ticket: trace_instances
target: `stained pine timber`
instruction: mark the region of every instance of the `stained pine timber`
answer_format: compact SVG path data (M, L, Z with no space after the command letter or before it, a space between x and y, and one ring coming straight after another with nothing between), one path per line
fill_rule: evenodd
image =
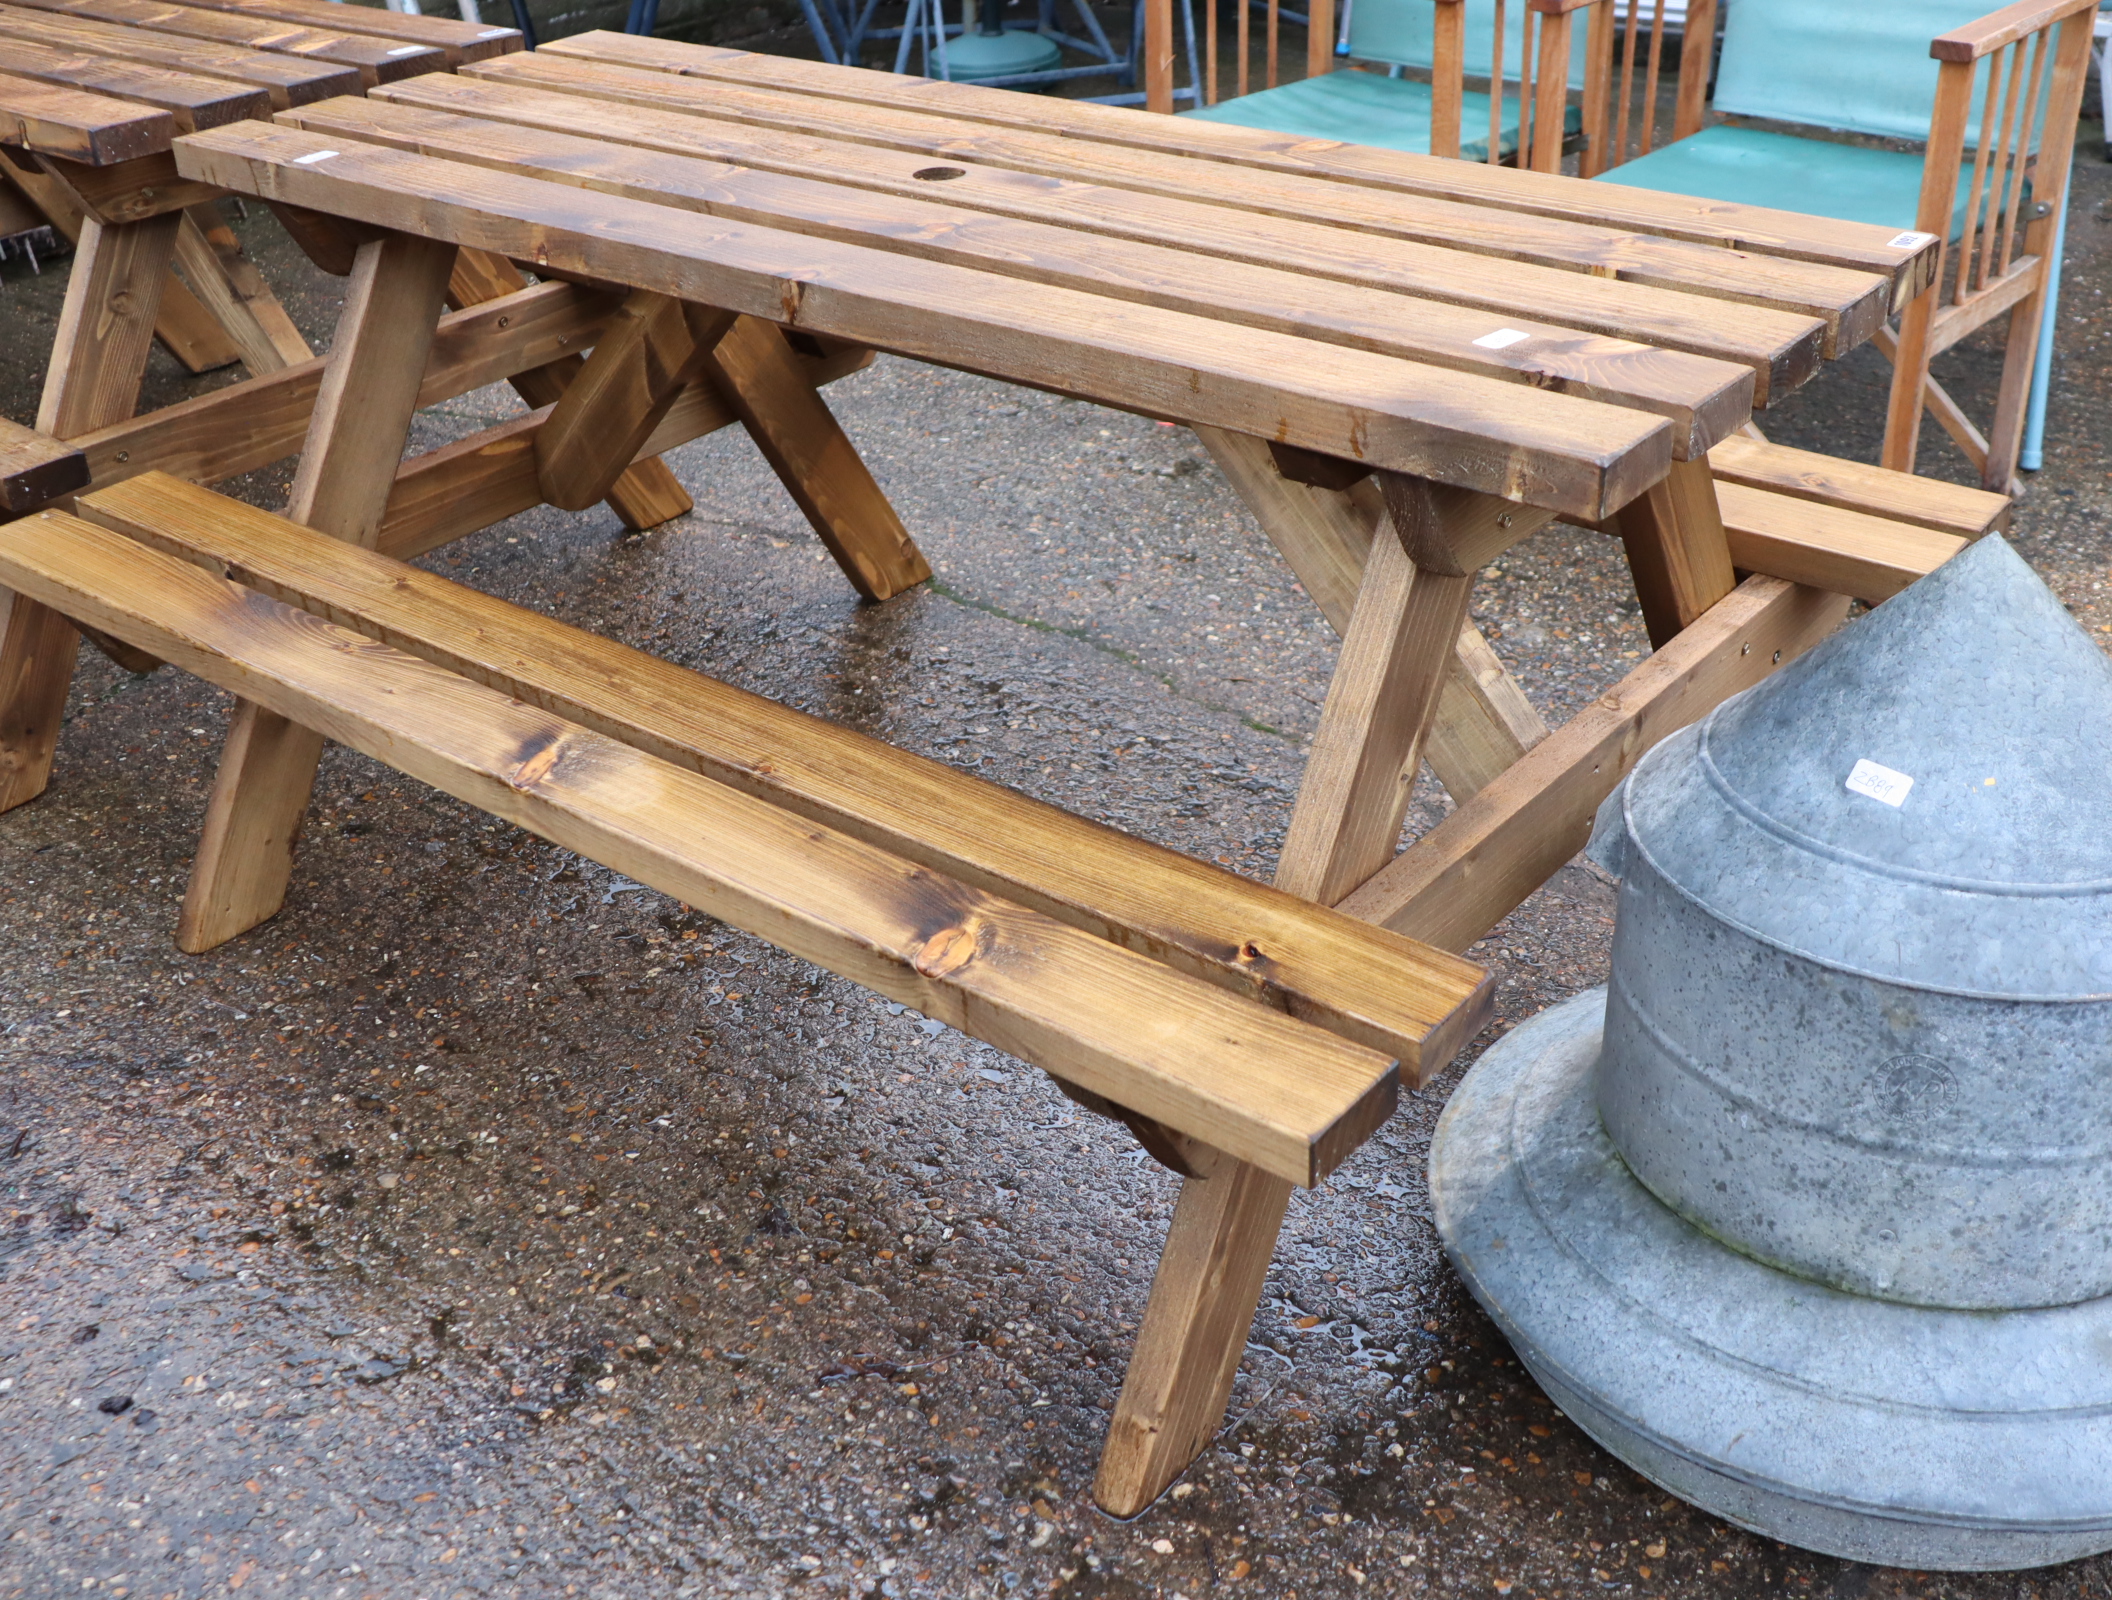
M848 132L825 137L713 117L707 107L666 108L596 100L597 136L616 143L686 155L1021 219L1476 307L1503 317L1526 305L1550 323L1752 365L1763 394L1791 390L1815 369L1828 329L1821 319L1796 311L1740 304L1574 269L1480 253L1466 260L1444 241L1387 237L1318 219L1255 211L1228 197L1216 202L1110 184L1082 164L1069 176L1012 170L954 151L940 169L919 153L857 142ZM381 93L388 105L428 107L548 132L572 129L579 115L576 98L500 78L431 76ZM329 108L356 117L350 105Z
M1678 325L1634 329L1660 339L1657 346L1605 333L1619 318L1604 307L1586 307L1584 331L1550 320L1507 318L1523 337L1496 348L1474 342L1491 332L1491 310L1348 281L1339 261L1332 280L1241 261L1198 262L1192 250L1149 240L1171 234L1163 202L1141 207L1129 239L1051 221L996 216L950 203L959 185L906 182L916 193L890 193L614 144L610 123L651 117L616 106L597 120L596 137L458 116L391 102L345 100L288 118L293 125L725 217L1310 337L1656 412L1673 420L1681 456L1727 436L1751 409L1759 380L1793 382L1818 361L1818 324L1788 317L1777 344L1757 351L1767 332L1738 317L1746 346L1726 335L1746 373L1696 348L1694 298L1643 291L1678 308ZM1547 303L1544 316L1557 320L1568 302L1629 294L1626 286L1507 266L1480 277L1476 293L1489 302ZM455 78L440 98L535 99L552 121L577 109L561 98ZM1389 251L1388 271L1400 275L1404 255L1445 256L1429 246ZM1235 232L1257 256L1267 249L1245 226ZM1447 280L1476 280L1453 259L1445 263ZM1364 242L1342 236L1358 258L1370 253Z
M377 6L339 4L336 0L183 0L198 8L368 35L442 50L452 68L522 49L522 35L513 28L461 22L451 18L394 12Z
M1397 1078L1387 1057L1272 1010L673 765L590 729L61 513L46 512L0 529L0 579L234 693L883 993L1294 1184L1317 1182L1391 1111Z
M1854 267L1754 253L1736 276L1723 272L1722 240L1667 237L1399 188L1388 189L1208 160L1159 144L1158 119L1116 111L1125 140L1098 140L1018 125L1046 108L1037 105L1007 121L982 124L943 111L902 109L886 100L847 101L717 77L709 82L606 63L589 55L614 35L582 35L540 51L477 67L477 75L810 134L849 139L1049 176L1087 179L1187 199L1201 198L1251 211L1325 222L1491 256L1522 259L1821 316L1843 350L1866 340L1884 320L1893 280L1861 263ZM1163 137L1176 145L1198 129L1224 126L1181 119ZM1410 157L1437 172L1472 172L1479 164Z
M1440 948L1464 951L1495 926L1584 846L1600 803L1649 748L1823 640L1846 615L1847 597L1755 575L1528 753L1512 768L1437 825L1341 903L1342 912L1408 934Z
M38 509L54 499L87 486L89 474L86 458L77 447L0 417L0 511L9 516L19 516Z
M1595 192L1541 174L1186 118L1167 130L1127 109L1038 95L1028 108L1014 107L1002 89L858 71L816 62L597 31L550 42L547 53L727 82L782 89L810 99L839 98L864 106L912 109L968 123L1037 127L1081 143L1090 141L1181 153L1199 162L1296 175L1406 195L1440 196L1493 209L1598 222L1610 217L1639 232L1790 259L1857 267L1892 279L1899 301L1919 292L1934 271L1934 243L1896 247L1890 228L1626 188L1602 206Z
M0 71L0 142L100 167L166 150L175 132L175 121L168 111L124 104L101 96Z
M276 110L339 94L358 93L362 86L358 68L123 26L115 26L90 19L0 4L0 36L101 55L157 70L164 67L262 87Z
M1294 898L625 647L569 628L429 573L287 528L283 520L158 476L86 497L83 513L127 534L199 557L253 587L850 835L1292 1012L1399 1058L1418 1082L1480 1025L1479 973Z
M1805 584L1875 604L1893 596L1961 550L1971 539L1894 519L1726 482L1718 482L1717 493L1730 559L1737 568Z
M2014 502L2006 495L1766 442L1735 434L1710 449L1710 469L1720 484L1730 483L1843 510L1867 514L1972 539L2007 527Z
M168 112L177 131L188 132L268 114L271 100L264 88L223 78L155 68L66 45L40 43L30 36L0 34L0 74L110 96L114 105L124 102Z
M85 18L96 21L252 49L304 57L354 68L367 88L420 73L443 69L448 64L444 52L427 47L396 55L385 41L371 37L255 19L156 0L7 0L12 6Z
M1625 503L1663 475L1671 460L1671 425L1647 414L1255 329L1228 330L1211 321L1048 286L1029 296L998 276L598 195L585 207L575 189L372 147L347 148L295 129L248 125L181 140L176 154L186 176L383 226L416 225L457 243L918 357L1156 415L1172 414L1595 519ZM303 166L298 158L324 151L336 153Z

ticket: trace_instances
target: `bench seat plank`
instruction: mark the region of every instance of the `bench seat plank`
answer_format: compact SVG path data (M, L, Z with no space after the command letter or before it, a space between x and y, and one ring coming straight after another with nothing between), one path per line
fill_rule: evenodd
M1675 454L1683 458L1734 432L1752 410L1753 373L1728 363L1514 318L1505 324L1531 336L1496 351L1476 343L1493 325L1491 313L1237 262L1201 263L1184 251L1041 223L997 217L933 202L934 185L917 197L887 195L803 177L751 171L720 162L613 146L600 126L594 139L362 99L345 99L290 115L288 124L690 210L1266 328L1654 412L1675 424Z
M429 46L395 46L372 36L310 27L154 0L8 0L12 6L220 43L231 47L270 51L332 63L357 69L366 88L446 68L446 53Z
M0 142L98 167L166 151L175 133L175 121L168 111L127 104L98 95L0 71Z
M178 142L178 168L195 179L385 227L406 226L463 244L886 349L1153 415L1205 422L1595 520L1632 499L1670 467L1672 426L1659 417L1467 374L1044 285L1024 293L1015 279L607 196L586 200L566 186L254 123Z
M1450 248L1192 200L984 166L957 156L936 170L918 154L663 110L602 102L596 107L593 135L603 165L623 159L612 143L727 163L758 177L767 173L825 182L843 202L846 188L868 192L880 203L1007 217L1064 230L1087 252L1112 240L1188 257L1186 277L1208 288L1218 268L1198 255L1296 276L1298 289L1282 303L1294 307L1334 283L1416 297L1444 308L1414 325L1467 330L1469 359L1486 371L1543 373L1564 384L1607 382L1595 344L1576 357L1543 341L1496 351L1470 342L1504 325L1539 334L1547 325L1743 364L1756 376L1755 405L1796 387L1817 370L1826 327L1816 318L1516 260L1462 254ZM449 75L386 89L376 102L333 102L298 114L301 127L372 127L366 138L387 139L390 125L407 135L420 125L382 121L415 106L563 137L578 127L578 99L504 81ZM444 149L430 135L419 147L464 158L460 144ZM1519 307L1531 307L1536 320L1518 321Z
M2008 526L2012 502L2006 495L1793 448L1734 434L1710 449L1710 467L1719 480L1973 539Z
M1600 221L1608 210L1552 175L1185 117L1144 123L1133 110L1043 95L1024 108L1012 105L1005 90L915 77L864 73L815 61L693 45L597 29L550 42L552 52L638 67L787 89L803 95L922 110L964 121L1038 127L1070 138L1179 151L1193 158L1405 193L1447 197L1496 209ZM1628 190L1615 201L1625 226L1670 237L1882 273L1907 297L1927 282L1935 256L1933 243L1910 249L1893 245L1894 230L1809 215Z
M154 475L85 497L80 514L143 540L210 560L246 584L823 824L1252 996L1399 1058L1412 1083L1439 1070L1480 1025L1488 995L1480 969L1188 857L1138 840L958 771L400 563L334 543L194 486Z
M1891 597L1956 554L1970 540L1901 521L1719 480L1715 486L1734 566L1876 604Z
M421 780L1051 1071L1063 1079L1295 1183L1315 1183L1392 1112L1398 1076L1386 1055L1342 1039L699 776L587 728L62 513L50 512L0 527L0 582Z
M580 35L529 54L478 67L480 73L645 104L693 108L703 114L1090 181L1117 184L1432 242L1479 254L1521 257L1732 300L1777 306L1824 318L1844 350L1874 335L1892 299L1892 280L1876 270L1753 253L1728 274L1720 235L1698 240L1663 236L1583 216L1557 217L1408 188L1379 188L1294 169L1278 171L1196 156L1177 147L1203 129L1227 126L1092 107L1120 139L1081 138L1073 131L1040 131L1028 120L1048 113L1043 96L1008 117L964 119L950 108L907 109L888 102L842 99L747 81L730 73L703 81L683 73L616 65L594 56L613 35ZM1479 164L1414 157L1433 170L1479 171Z
M168 68L263 87L276 110L341 94L358 94L363 86L357 68L126 26L115 26L85 18L24 9L11 4L0 4L0 35L56 47L91 52L154 68Z

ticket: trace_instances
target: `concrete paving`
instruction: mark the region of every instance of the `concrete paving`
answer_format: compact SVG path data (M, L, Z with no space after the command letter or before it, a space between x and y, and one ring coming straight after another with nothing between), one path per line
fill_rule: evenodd
M1987 1580L1855 1568L1740 1533L1663 1495L1590 1444L1527 1381L1437 1252L1422 1179L1428 1132L1453 1075L1418 1096L1322 1191L1295 1202L1222 1435L1170 1495L1129 1525L1095 1512L1086 1491L1173 1198L1172 1179L1029 1068L341 750L326 758L290 904L273 922L203 958L177 954L169 936L229 703L173 671L136 679L85 651L50 792L0 823L0 1596L969 1596L1732 1595L2097 1596L2112 1592L2112 1561ZM638 538L605 512L528 514L430 557L433 569L1259 877L1269 873L1332 663L1334 639L1187 432L888 359L829 393L938 571L933 583L882 606L859 606L744 436L720 435L674 453L697 512ZM2093 630L2106 632L2108 171L2093 127L2081 155L2048 464L2017 511L2017 543ZM1476 616L1551 720L1565 717L1648 651L1617 544L1557 527L1517 550L1477 588ZM1605 977L1612 894L1575 863L1473 951L1501 974L1498 1031ZM1861 352L1762 419L1783 440L1874 460L1885 368ZM0 276L0 412L31 417L63 279L10 261ZM242 228L309 333L326 338L341 285L309 270L258 212ZM418 444L457 437L515 409L489 390L422 416ZM1995 359L1981 344L1946 359L1968 404L1982 404ZM186 378L157 353L148 404L228 380ZM284 496L283 469L234 486L262 505ZM1426 827L1448 804L1426 779L1410 825ZM1963 464L1931 429L1930 463L1960 477Z

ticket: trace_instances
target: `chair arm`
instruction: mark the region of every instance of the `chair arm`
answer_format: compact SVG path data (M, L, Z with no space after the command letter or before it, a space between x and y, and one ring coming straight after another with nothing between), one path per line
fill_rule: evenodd
M1949 62L1976 62L1989 53L2080 12L2095 12L2099 0L2019 0L2015 3L1938 37L1931 42L1930 53L1937 60Z
M1674 141L1691 136L1704 127L1706 96L1714 59L1717 0L1690 0L1685 13L1679 71L1679 85L1672 137Z

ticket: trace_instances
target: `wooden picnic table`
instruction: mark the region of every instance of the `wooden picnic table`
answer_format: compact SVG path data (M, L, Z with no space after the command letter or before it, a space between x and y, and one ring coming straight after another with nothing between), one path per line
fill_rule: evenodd
M174 137L491 58L519 44L515 31L307 0L6 0L0 4L0 197L22 196L53 228L79 246L69 313L58 342L40 421L42 431L64 438L130 414L144 340L121 310L119 323L82 339L73 313L146 303L135 291L141 275L175 266L183 276L163 286L148 325L193 372L242 360L255 375L307 360L311 352L211 204L221 191L178 179L169 150Z
M1476 992L1440 952L1466 950L1582 846L1597 804L1647 747L1826 636L1855 597L1880 601L1992 524L2002 502L1960 504L1742 438L1749 416L1866 339L1926 283L1935 243L1866 227L966 86L598 32L186 134L173 143L176 183L270 202L320 264L351 276L332 354L151 415L76 428L85 476L106 491L95 515L389 642L451 625L432 609L394 619L386 570L328 573L187 503L157 523L156 490L113 499L110 487L155 471L206 483L300 452L289 518L337 539L404 560L538 504L585 509L665 448L737 420L747 428L858 592L879 602L929 576L913 540L817 391L880 350L1186 424L1200 435L1344 641L1277 872L1279 890L1425 942L1360 954L1445 994L1414 1027L1369 1027L1285 964L1273 935L1185 945L1170 958L1396 1057L1411 1084L1443 1066ZM1156 1495L1215 1431L1288 1197L1368 1132L1369 1116L1308 1168L1189 1165L1151 1113L1130 1121L1186 1180L1096 1492L1125 1514ZM1558 516L1622 538L1657 651L1566 726L1550 733L1466 615L1475 572ZM215 790L180 937L207 949L278 910L321 738L256 702L241 706ZM723 748L697 768L981 885L1063 876L1103 847L1070 837L1031 869L996 860L1015 840L909 796L933 775L808 777L776 723L754 749ZM487 685L660 752L687 749L761 709L699 711L680 734L632 725L681 691L666 681L604 705L599 665L561 694L519 663L531 653L465 600L457 637L416 647ZM19 595L0 642L0 810L42 789L62 705L72 627ZM416 407L508 378L536 410L408 461L402 457ZM1118 860L1093 889L1039 887L1025 903L1139 951L1179 943L1092 901L1126 891ZM1459 807L1403 853L1398 849L1411 781L1427 758ZM321 690L289 689L283 704L396 752L411 734L372 732L389 708L319 710ZM89 595L78 606L225 672L173 625ZM508 767L463 789L509 805L533 783ZM440 776L476 765L453 755L407 768Z

